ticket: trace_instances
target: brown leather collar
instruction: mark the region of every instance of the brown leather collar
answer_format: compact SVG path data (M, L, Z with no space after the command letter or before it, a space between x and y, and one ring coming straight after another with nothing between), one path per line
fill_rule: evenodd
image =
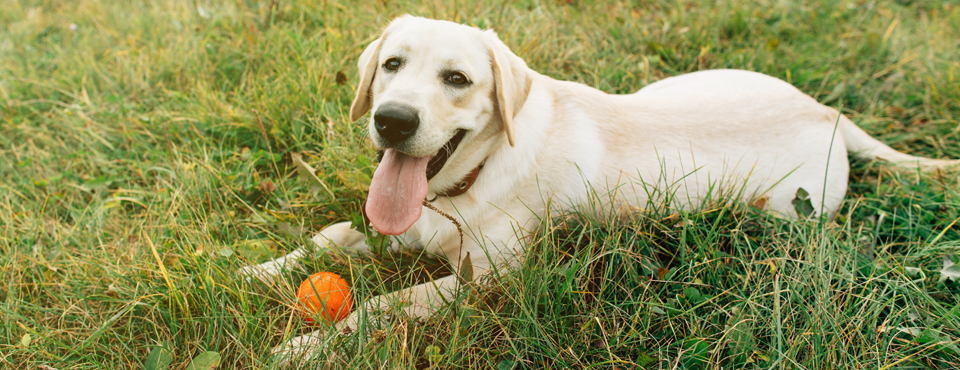
M468 191L472 186L478 177L479 174L484 165L482 162L478 167L475 168L469 173L460 181L455 184L450 188L444 191L437 193L438 196L453 197L461 195Z

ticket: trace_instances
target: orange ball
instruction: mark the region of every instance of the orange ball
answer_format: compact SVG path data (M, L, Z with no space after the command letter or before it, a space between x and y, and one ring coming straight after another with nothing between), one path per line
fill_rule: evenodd
M297 296L300 302L300 312L306 322L315 323L318 316L327 322L337 322L347 317L351 311L352 301L348 283L338 275L330 272L320 272L312 275L302 283L297 292Z

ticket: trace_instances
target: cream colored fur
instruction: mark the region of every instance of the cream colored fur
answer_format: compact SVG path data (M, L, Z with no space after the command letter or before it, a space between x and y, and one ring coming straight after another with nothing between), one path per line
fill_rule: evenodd
M432 155L460 129L468 133L439 174L429 182L430 196L450 187L482 162L486 164L472 188L462 196L437 198L432 204L466 224L466 241L461 250L455 226L445 218L425 208L421 217L400 239L402 245L422 248L459 266L469 252L476 276L494 267L515 264L523 253L522 237L537 226L538 219L549 216L546 209L565 209L599 201L607 211L643 206L665 192L675 194L671 207L698 208L712 185L735 190L743 202L765 196L768 211L789 218L796 217L792 202L799 187L809 192L812 203L832 216L845 196L848 177L847 153L901 163L908 166L946 166L959 162L913 157L896 151L869 136L836 110L822 105L784 81L758 73L734 70L705 71L664 79L630 95L611 95L578 83L553 80L531 70L492 33L448 22L405 16L394 20L382 35L363 52L359 62L361 79L350 115L353 121L386 102L398 102L418 108L422 126L402 151L415 156ZM458 285L455 277L451 276L372 299L360 306L336 327L356 329L363 310L388 309L401 300L412 304L403 309L413 316L430 315ZM314 239L320 249L367 251L363 236L344 222L325 228ZM243 270L245 274L269 278L314 249L302 248L285 257ZM296 338L276 349L277 353L310 356L326 333L319 331ZM453 68L464 72L473 84L460 90L444 84L438 71ZM402 56L405 66L395 73L385 73L380 67L389 56ZM371 137L381 146L371 121Z

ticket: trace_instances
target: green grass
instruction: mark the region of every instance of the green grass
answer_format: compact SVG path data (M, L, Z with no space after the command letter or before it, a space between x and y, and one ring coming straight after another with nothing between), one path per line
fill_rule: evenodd
M310 271L335 270L352 282L358 299L448 273L446 267L410 252L353 259L330 255L314 257L276 286L245 283L234 274L236 268L293 250L325 225L352 218L364 196L374 157L361 122L349 123L346 113L356 84L356 58L393 16L409 13L493 28L534 69L554 78L579 81L612 93L628 93L665 77L702 69L741 68L781 77L825 104L840 107L870 133L903 152L933 157L960 157L960 1L690 1L591 2L582 0L414 2L405 0L362 1L34 1L0 0L0 368L31 369L43 364L59 369L141 368L149 353L165 342L174 368L183 368L202 351L219 351L224 369L270 368L269 349L309 329L292 311L295 287ZM486 279L454 305L425 320L394 318L375 331L343 338L338 356L318 358L318 364L349 368L619 368L960 368L960 282L939 280L943 256L960 254L960 177L956 170L927 173L892 171L879 164L854 161L848 198L835 222L784 222L740 204L677 214L657 207L609 224L571 216L546 221L532 237L524 267ZM330 191L299 180L292 153L301 153Z

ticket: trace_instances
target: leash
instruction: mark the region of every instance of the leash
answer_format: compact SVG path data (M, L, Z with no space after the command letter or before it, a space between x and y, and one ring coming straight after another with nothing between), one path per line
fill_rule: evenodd
M431 204L426 199L421 203L426 207L443 216L453 222L458 231L460 240L460 246L458 250L458 261L459 267L456 275L458 275L458 292L463 285L473 280L473 269L472 262L470 259L470 253L468 252L465 260L462 255L463 241L463 232L461 224L452 216L440 210Z
M453 222L457 229L459 234L460 249L462 253L463 241L463 232L461 224L453 217L437 208L431 204L427 200L423 200L422 205L430 209Z

